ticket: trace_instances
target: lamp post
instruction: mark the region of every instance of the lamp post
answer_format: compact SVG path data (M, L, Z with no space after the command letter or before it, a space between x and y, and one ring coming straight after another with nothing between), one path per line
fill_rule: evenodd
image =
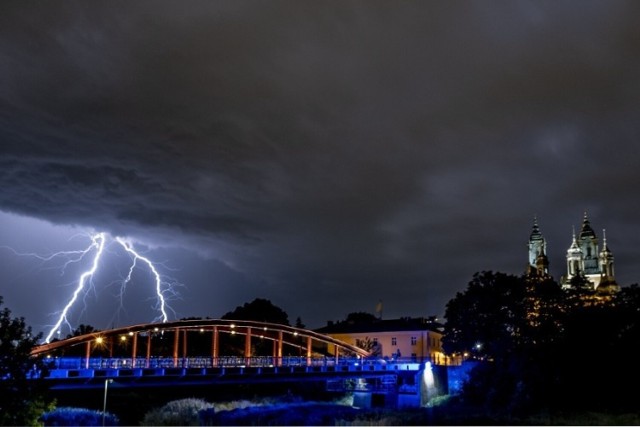
M104 391L103 408L102 419L102 426L105 426L106 406L107 402L107 396L108 384L113 382L113 379L107 379L105 380Z

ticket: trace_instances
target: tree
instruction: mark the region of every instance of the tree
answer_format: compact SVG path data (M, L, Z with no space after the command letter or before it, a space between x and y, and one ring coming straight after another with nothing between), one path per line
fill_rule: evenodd
M562 337L561 331L566 320L563 294L557 284L548 278L533 279L526 276L521 277L488 271L475 274L465 291L459 293L446 305L444 347L447 352L468 353L491 362L482 364L471 372L470 380L463 389L463 395L470 402L509 411L521 411L548 405L552 402L548 389L556 383L559 376L558 368L554 363L559 356L557 348Z
M221 319L236 320L245 320L274 323L289 326L288 314L283 310L275 305L268 299L257 298L252 301L241 306L236 307L236 309L223 315ZM238 336L230 336L225 338L221 343L221 347L229 354L244 354L244 345L242 339ZM257 355L265 355L272 352L272 343L265 340L256 340L252 344L252 352ZM296 351L292 354L297 355L300 351ZM290 348L285 351L291 351Z
M352 312L347 315L345 322L352 324L370 324L379 321L378 317L370 313L366 312Z
M445 335L443 339L444 349L449 353L471 353L483 358L486 357L494 359L509 351L521 332L525 322L525 286L520 277L497 272L486 271L474 275L465 292L458 292L455 297L447 303L445 314Z
M444 347L447 352L473 351L475 343L482 344L476 351L485 361L472 370L462 392L462 398L468 402L492 410L506 411L511 414L543 410L598 411L630 411L635 409L635 395L628 392L626 385L640 382L640 370L636 369L632 359L640 334L640 289L636 284L615 294L599 295L592 290L583 288L563 290L552 279L509 276L501 273L484 272L476 274L464 292L460 292L446 306Z
M87 334L95 332L96 332L100 331L96 329L93 326L85 324L80 324L74 331L66 336L66 338L70 338Z
M31 357L30 352L41 338L43 334L33 335L31 327L26 326L24 318L13 318L8 307L0 310L0 425L36 425L39 417L50 408L52 400L48 396L42 378L31 378L38 372L42 373L46 372L45 367L42 360ZM0 306L3 302L2 296L0 297Z
M252 302L236 307L236 309L223 315L221 319L238 320L248 320L275 323L290 326L287 313L283 310L275 305L269 300L260 298L256 298Z
M356 339L356 346L357 346L367 351L369 351L370 355L369 357L373 358L382 357L382 349L380 344L376 340L372 340L370 337L366 336L365 338L361 339Z

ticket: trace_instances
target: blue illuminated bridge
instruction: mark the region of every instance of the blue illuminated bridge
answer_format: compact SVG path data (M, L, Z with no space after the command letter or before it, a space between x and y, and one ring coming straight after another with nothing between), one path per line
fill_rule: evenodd
M112 380L121 386L130 387L196 385L215 385L251 383L274 383L290 381L324 381L328 389L343 390L377 391L388 389L417 393L418 384L412 379L427 365L410 359L390 361L371 358L368 351L337 339L305 329L278 324L243 320L199 319L160 323L143 324L90 333L36 346L32 350L32 356L43 358L48 369L33 374L45 379L52 389L89 389L105 387L105 382ZM235 355L221 354L221 349L232 349Z

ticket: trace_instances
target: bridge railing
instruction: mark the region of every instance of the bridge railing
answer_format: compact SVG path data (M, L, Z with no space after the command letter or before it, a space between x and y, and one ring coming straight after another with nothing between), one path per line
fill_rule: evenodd
M233 367L251 366L256 367L285 366L332 366L336 364L335 360L331 358L311 358L295 356L286 356L279 358L268 356L259 356L246 358L239 356L222 356L217 358L207 357L189 357L185 358L157 357L146 358L142 357L132 358L110 358L96 357L87 359L80 357L57 357L47 359L45 363L49 369L112 369L141 368L169 368L173 367L190 368ZM339 360L338 365L347 365L357 363L359 358L344 358Z
M268 356L258 356L246 358L239 356L222 356L217 358L207 357L198 357L176 358L165 357L137 358L110 358L96 357L87 359L82 357L60 357L48 358L45 363L48 369L53 370L107 369L156 368L205 368L228 367L346 367L359 370L375 369L380 366L392 365L397 369L410 364L415 364L415 359L397 359L392 362L381 359L364 359L356 357L348 358L343 357L337 361L330 357L317 357L311 358L296 356L286 356L279 358Z

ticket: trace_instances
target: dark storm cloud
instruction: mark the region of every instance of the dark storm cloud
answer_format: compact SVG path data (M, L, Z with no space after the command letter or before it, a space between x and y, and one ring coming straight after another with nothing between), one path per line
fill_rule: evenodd
M552 248L552 267L559 276L571 229L588 209L596 227L608 227L611 237L637 227L638 137L640 54L639 5L634 2L418 2L308 2L304 1L234 2L83 2L2 4L0 14L0 209L64 224L86 225L136 237L151 245L189 247L234 267L259 284L256 294L270 288L293 306L302 299L344 300L332 311L313 306L304 311L316 319L368 308L349 303L366 292L372 306L381 297L397 307L389 315L441 313L444 304L477 270L491 269L519 273L526 262L525 245L533 215L537 214ZM640 243L636 237L611 249L624 260ZM618 271L633 271L634 265L618 267Z

